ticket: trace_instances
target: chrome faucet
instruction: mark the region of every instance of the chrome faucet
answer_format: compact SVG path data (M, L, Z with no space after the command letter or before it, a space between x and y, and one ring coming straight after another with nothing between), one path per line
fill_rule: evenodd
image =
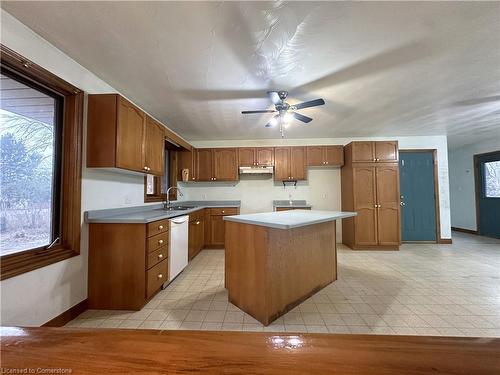
M168 188L165 194L166 198L166 200L164 204L164 208L167 209L171 208L170 207L170 203L169 194L172 188L173 189L177 189L179 196L183 196L183 194L181 190L177 187L176 186L172 186Z

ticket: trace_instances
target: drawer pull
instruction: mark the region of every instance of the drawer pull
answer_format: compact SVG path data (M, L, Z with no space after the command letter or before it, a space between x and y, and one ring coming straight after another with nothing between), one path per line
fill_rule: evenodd
M163 244L164 241L161 239L159 240L158 241L158 242L160 245Z
M160 230L162 230L164 228L163 225L159 225L158 228Z
M163 254L159 254L158 257L158 259L162 259L163 258Z
M222 211L223 215L225 212L223 209Z
M162 273L161 275L160 273L158 276L158 279L162 279L163 277Z
M196 221L196 223L194 224L199 225L200 223L200 221Z

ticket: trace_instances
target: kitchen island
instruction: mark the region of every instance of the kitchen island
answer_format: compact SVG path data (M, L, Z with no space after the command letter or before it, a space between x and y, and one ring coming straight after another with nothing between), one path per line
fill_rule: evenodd
M224 217L225 223L225 281L231 302L266 326L318 291L337 279L336 232L336 220L356 216L354 212L294 210L288 211L238 215Z

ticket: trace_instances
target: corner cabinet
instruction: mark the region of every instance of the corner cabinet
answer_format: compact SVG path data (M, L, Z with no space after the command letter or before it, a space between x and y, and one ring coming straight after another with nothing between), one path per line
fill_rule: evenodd
M291 180L289 181L306 180L306 147L274 147L274 156L275 168L274 179L277 181L284 181Z
M119 95L115 94L96 94L88 96L87 147L87 168L117 168L130 171L160 175L164 173L164 162L163 158L165 134L162 126L134 105Z
M385 142L376 142L353 142L345 147L345 156L346 162L342 170L341 182L342 210L358 212L355 218L344 219L342 223L343 243L354 249L389 249L398 250L400 243L400 213L399 172L397 142Z

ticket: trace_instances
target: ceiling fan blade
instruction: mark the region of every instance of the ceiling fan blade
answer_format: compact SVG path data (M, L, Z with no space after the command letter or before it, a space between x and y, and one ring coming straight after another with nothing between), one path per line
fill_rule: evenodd
M274 105L277 105L282 103L282 102L277 91L268 91L267 93L270 99Z
M267 128L271 127L277 124L279 120L280 115L276 115L271 118L271 120L264 126Z
M308 123L312 121L313 119L309 117L303 115L296 112L294 112L291 114L295 117L294 118L305 123Z
M317 106L326 104L324 103L326 102L322 99L314 99L316 100L306 101L292 106L296 108L296 109L300 109Z
M252 110L248 111L242 111L242 114L248 114L265 113L271 113L278 112L275 110Z
M500 95L496 95L496 96L483 97L479 98L465 100L452 103L453 106L468 106L475 105L492 102L496 101L500 101Z

